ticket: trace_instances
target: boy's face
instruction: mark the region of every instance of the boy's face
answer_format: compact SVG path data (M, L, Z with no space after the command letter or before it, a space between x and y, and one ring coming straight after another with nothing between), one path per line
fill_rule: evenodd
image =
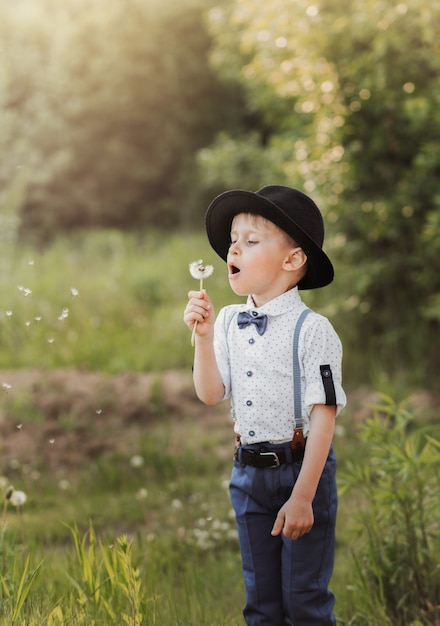
M246 213L240 213L234 217L231 228L231 242L227 259L229 281L232 289L238 295L252 295L256 306L260 306L288 290L297 282L293 273L294 269L292 263L296 262L295 256L305 254L286 233L270 221L260 216Z

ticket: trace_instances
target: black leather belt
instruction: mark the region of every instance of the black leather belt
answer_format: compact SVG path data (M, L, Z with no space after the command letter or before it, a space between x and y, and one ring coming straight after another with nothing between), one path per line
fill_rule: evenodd
M300 449L293 449L288 447L274 449L263 445L258 448L249 448L241 446L236 446L233 458L243 465L249 465L258 468L276 468L283 464L296 462L303 459L305 447Z

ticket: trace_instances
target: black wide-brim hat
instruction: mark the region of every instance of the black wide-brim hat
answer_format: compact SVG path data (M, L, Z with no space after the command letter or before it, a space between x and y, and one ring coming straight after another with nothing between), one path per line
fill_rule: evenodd
M205 219L207 234L211 245L220 257L226 261L230 243L230 234L233 218L240 213L250 213L259 215L269 220L290 235L305 252L308 260L308 269L306 275L298 284L299 289L311 289L325 286L332 282L334 275L333 264L322 249L324 238L324 225L321 213L316 204L303 192L286 186L268 185L254 192L240 189L226 191L215 198L208 207Z

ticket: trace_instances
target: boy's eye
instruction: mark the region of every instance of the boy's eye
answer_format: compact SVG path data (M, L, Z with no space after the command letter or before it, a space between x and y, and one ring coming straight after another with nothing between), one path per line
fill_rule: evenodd
M253 245L258 243L257 241L253 240L248 240L247 243L249 245Z

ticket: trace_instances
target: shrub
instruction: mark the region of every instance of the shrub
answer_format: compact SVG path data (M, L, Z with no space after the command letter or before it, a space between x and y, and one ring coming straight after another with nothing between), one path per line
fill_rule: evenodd
M357 531L359 535L354 555L358 580L352 589L356 597L351 624L367 624L371 626L389 624L400 626L428 624L440 624L440 569L438 563L440 548L440 518L438 514L438 496L440 485L440 441L431 435L426 426L420 428L415 424L414 415L403 403L399 404L382 395L383 404L374 407L373 415L361 429L361 438L368 452L369 463L348 463L341 484L341 493L353 486L358 489L359 507L357 516L359 523Z

